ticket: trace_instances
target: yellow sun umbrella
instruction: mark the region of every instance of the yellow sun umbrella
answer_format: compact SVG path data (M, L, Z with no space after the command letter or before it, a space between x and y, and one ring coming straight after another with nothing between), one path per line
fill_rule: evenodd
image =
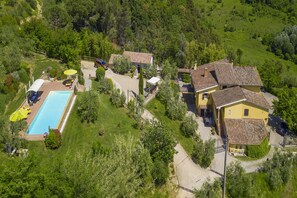
M69 76L72 75L76 74L77 72L78 71L73 69L69 69L65 71L64 70L64 74Z
M9 118L11 122L14 122L19 121L28 117L28 113L27 111L23 109L20 109L11 114Z

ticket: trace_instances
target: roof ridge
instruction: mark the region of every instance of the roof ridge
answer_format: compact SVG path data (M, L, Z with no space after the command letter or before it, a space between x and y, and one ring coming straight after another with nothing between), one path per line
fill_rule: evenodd
M270 106L266 99L262 93L263 92L254 92L252 91L241 87L241 89L246 99L246 102L248 102L262 108L268 109L270 109L266 107L270 107ZM246 93L252 93L253 94L257 95L261 97L263 97L265 105L264 104L262 105L258 103L252 101L246 96ZM245 92L246 92L245 94L244 92Z

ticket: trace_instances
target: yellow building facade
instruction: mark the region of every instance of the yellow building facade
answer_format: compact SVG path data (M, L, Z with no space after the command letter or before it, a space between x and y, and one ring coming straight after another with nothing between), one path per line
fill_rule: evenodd
M238 104L234 104L229 106L223 107L222 111L223 111L222 119L262 119L264 122L266 126L268 122L268 117L269 113L268 109L265 109L263 108L247 102L241 102Z
M195 104L197 108L198 114L203 116L205 110L213 105L212 98L211 99L211 94L216 91L219 90L219 87L217 86L215 87L198 92L195 93Z

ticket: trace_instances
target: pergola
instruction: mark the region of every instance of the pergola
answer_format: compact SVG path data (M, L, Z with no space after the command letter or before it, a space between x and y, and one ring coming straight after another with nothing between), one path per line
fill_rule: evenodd
M34 82L27 91L28 92L32 92L30 91L34 92L38 92L38 91L44 82L44 80L42 79L38 79L35 81Z
M153 77L147 81L148 83L155 86L160 80L161 79L157 77Z

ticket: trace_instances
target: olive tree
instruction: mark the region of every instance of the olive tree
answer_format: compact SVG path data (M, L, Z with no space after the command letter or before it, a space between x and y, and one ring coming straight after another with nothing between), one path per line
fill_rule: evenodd
M198 128L198 123L194 120L193 116L186 116L181 124L181 130L184 136L189 137L193 136L196 132L196 131Z
M78 103L77 112L80 117L82 122L87 121L87 123L94 122L97 120L98 116L99 97L97 93L94 91L89 91L87 92L86 92L79 98Z

